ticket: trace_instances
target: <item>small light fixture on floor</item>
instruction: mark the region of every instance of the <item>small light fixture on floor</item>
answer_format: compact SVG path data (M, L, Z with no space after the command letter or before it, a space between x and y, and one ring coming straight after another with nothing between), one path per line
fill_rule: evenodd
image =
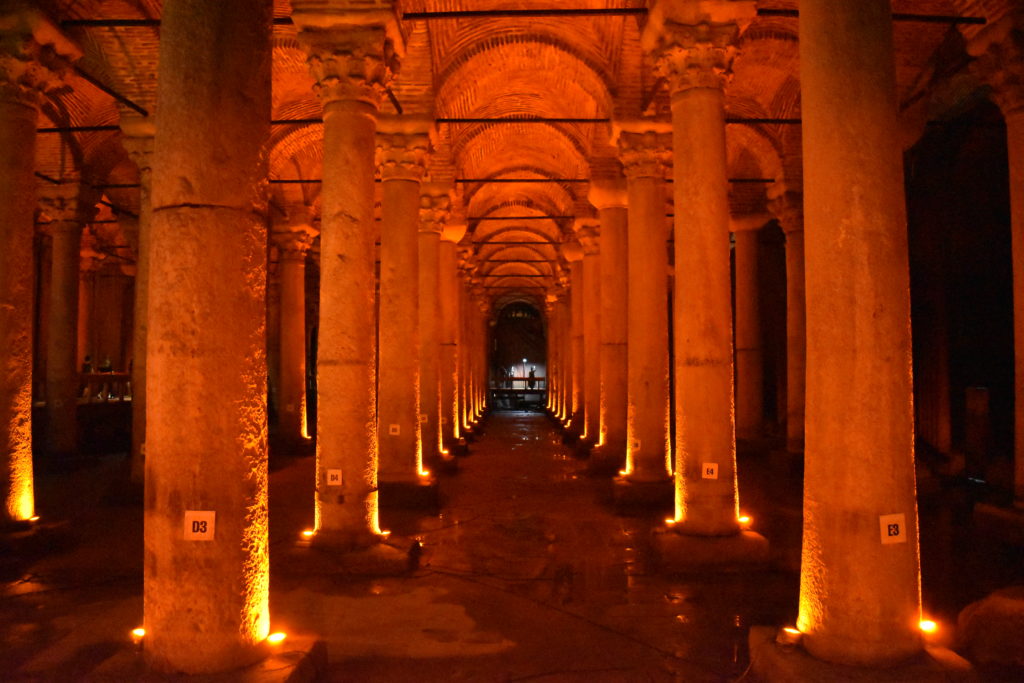
M306 529L301 532L301 534L304 538L308 539L315 535L315 531L311 529Z
M926 634L932 634L936 632L938 628L937 622L927 619L922 619L919 623L919 629Z
M268 635L267 640L268 643L275 645L279 644L285 640L287 636L284 632L275 632Z
M145 628L141 627L137 627L131 631L131 638L133 645L137 647L141 647L144 638L146 634Z
M797 629L793 627L783 627L778 630L775 641L779 645L792 647L798 645L802 637L802 633Z

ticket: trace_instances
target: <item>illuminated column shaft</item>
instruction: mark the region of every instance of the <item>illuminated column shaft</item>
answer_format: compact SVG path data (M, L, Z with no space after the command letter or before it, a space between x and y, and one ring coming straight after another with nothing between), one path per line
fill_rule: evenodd
M728 182L722 85L733 58L732 42L739 31L735 23L700 23L692 25L667 21L659 35L655 56L661 73L668 81L671 97L673 140L675 222L674 372L676 391L676 514L679 531L701 535L729 535L739 533L733 405L733 354L729 230Z
M459 414L459 358L458 313L457 240L449 240L450 235L446 231L440 244L440 275L439 306L441 325L440 360L441 424L444 441L449 447L461 437Z
M379 374L378 429L380 436L380 482L417 482L422 468L422 446L420 436L419 250L418 241L420 186L428 144L426 134L378 133L378 152L383 183L381 238L379 344L380 360Z
M346 26L343 15L326 17L317 14L317 2L307 15L303 2L293 1L293 18L300 27L299 39L305 46L316 89L323 106L324 129L321 228L321 266L317 368L316 543L341 550L366 547L379 542L377 478L378 456L376 368L376 262L374 208L375 138L380 101L389 72L384 25ZM342 486L327 485L330 470L341 470Z
M49 454L60 457L71 457L77 453L77 400L79 387L77 362L78 312L79 303L78 294L82 222L85 207L79 204L79 183L40 187L40 200L44 213L51 219L46 230L51 237L50 304L48 308L49 321L47 339L46 390L46 412L47 416L46 449Z
M150 262L148 370L151 379L148 388L145 530L144 619L147 632L145 655L155 669L199 674L229 670L258 659L269 628L268 591L269 580L264 332L264 295L266 243L264 208L267 167L264 146L269 134L271 3L233 0L217 3L169 0L163 6L157 102L161 113L154 151L151 250L162 257ZM186 515L190 510L212 513L205 542L186 540Z
M803 0L800 9L800 60L802 89L807 306L807 405L802 568L798 626L804 634L802 643L813 656L830 661L860 665L882 665L910 657L921 649L919 565L914 463L908 255L902 161L896 98L891 7L887 0Z
M759 300L758 269L760 229L766 221L767 217L755 215L740 217L732 221L731 226L735 241L735 320L736 436L743 438L755 438L761 435L764 417L763 393L763 358Z
M465 430L471 427L471 420L468 388L470 380L470 363L472 351L471 343L468 334L469 325L468 296L464 277L460 277L458 284L458 323L459 345L459 372L458 383L460 428Z
M280 360L278 396L280 433L283 439L292 443L300 443L308 437L306 418L306 367L305 280L306 256L312 241L310 234L302 230L275 234L279 249L280 312L279 319Z
M442 231L450 210L450 200L447 187L432 185L423 193L420 203L418 246L419 256L419 325L421 344L420 363L421 385L421 431L424 461L437 462L451 458L445 454L442 440L440 375L441 329L442 324L439 301L440 273L440 242Z
M40 94L65 66L58 54L77 58L77 52L38 11L27 9L16 15L4 15L3 46L0 51L6 58L0 61L0 503L0 523L26 520L34 515L31 425L33 343L33 216L35 209L36 180L34 173L37 115ZM47 63L36 61L36 55L42 55Z
M123 144L131 159L138 166L140 182L140 206L137 235L135 240L136 262L136 272L134 288L134 301L131 381L132 415L131 477L133 482L142 483L145 475L144 463L146 428L146 409L148 322L148 299L150 272L150 248L152 215L151 192L152 162L155 127L153 119L122 115L121 124ZM80 319L80 347L84 338L88 340L88 322L84 326ZM83 356L91 350L81 346L78 353ZM89 315L87 306L85 316Z
M600 394L603 449L609 459L620 459L625 455L627 424L627 380L628 278L624 277L628 268L627 228L628 221L627 193L620 169L615 169L614 178L591 181L590 201L598 209L601 226L601 281L615 285L602 287L601 296L601 385Z
M568 307L567 303L568 293L564 288L559 294L556 303L557 334L558 356L557 385L558 418L564 425L570 417L570 400L569 395L571 380L571 346L569 338Z
M802 196L795 192L786 192L783 187L781 192L773 191L770 207L777 217L785 235L787 293L786 291L787 352L786 428L787 450L792 453L802 453L804 448L805 401L806 391L806 302L804 278L804 245Z
M585 390L584 321L584 280L582 259L570 263L570 287L569 291L571 316L570 327L572 360L570 397L571 403L571 420L570 429L578 436L583 436L585 429Z
M626 477L628 481L651 482L667 480L669 473L669 392L667 289L668 285L664 182L665 166L670 154L669 135L647 130L641 133L623 132L619 139L621 156L628 184L628 255L627 410L627 452Z
M601 256L599 241L600 229L595 219L590 220L581 230L581 240L584 247L583 269L583 351L584 397L584 436L589 444L598 444L601 430L600 420L601 414L600 401L601 377L600 372L601 340L600 336L601 326L600 316L602 292L601 281Z

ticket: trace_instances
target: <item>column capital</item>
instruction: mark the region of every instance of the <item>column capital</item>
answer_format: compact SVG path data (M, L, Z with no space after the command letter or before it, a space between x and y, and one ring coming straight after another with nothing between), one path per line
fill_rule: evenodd
M32 107L36 107L42 94L58 86L71 63L81 57L82 50L63 34L44 14L29 3L9 3L15 6L0 12L0 100L17 102Z
M272 240L278 249L280 261L295 261L304 262L307 254L315 238L312 233L304 230L294 231L273 231Z
M723 88L731 77L733 62L737 54L736 41L742 28L756 16L756 3L750 0L659 0L651 11L642 36L642 45L655 59L655 74L668 82L670 94L675 95L694 88Z
M122 114L120 124L122 135L122 145L130 158L140 171L144 173L151 170L156 128L154 117Z
M596 255L600 253L599 245L600 229L600 224L597 217L589 216L582 216L575 219L574 224L574 228L578 240L583 250L584 256Z
M590 204L599 210L628 207L628 193L622 164L618 158L612 157L602 157L591 161L591 181L589 186L588 197Z
M442 232L441 239L454 245L459 243L465 235L468 228L468 222L465 213L465 209L461 205L453 204L447 221Z
M797 189L791 189L784 184L776 183L768 189L768 209L778 220L781 227L786 234L803 231L803 196L801 191Z
M315 81L314 90L324 105L335 102L364 102L378 109L385 90L398 69L400 57L404 49L404 42L398 21L390 2L374 2L358 5L353 2L328 3L329 7L321 0L295 0L292 4L292 17L299 30L298 39L307 52L310 72Z
M96 250L96 238L91 231L87 230L83 232L80 245L80 275L86 275L97 271L107 255Z
M992 87L992 98L1006 118L1024 114L1024 12L1008 14L975 36L968 44L967 51L977 58L971 65L972 72Z
M383 180L408 180L419 182L425 173L430 144L429 136L425 133L399 129L390 130L386 129L377 132L377 162Z
M424 185L420 195L419 226L419 233L432 233L440 236L443 232L450 215L452 203L450 192L450 185L443 183L429 183Z
M94 212L95 204L82 196L83 187L76 179L56 184L47 182L40 184L37 199L40 211L48 220L42 227L43 232L52 236L58 233L72 233L80 230Z
M730 232L736 233L741 232L750 232L757 231L764 227L772 219L772 215L764 212L735 215L731 215L729 221L729 226Z
M571 264L580 261L584 255L584 251L580 242L575 239L571 239L561 243L560 248L560 253L567 262Z
M617 137L621 160L627 179L646 178L664 178L666 170L671 162L672 150L670 123L669 130L663 131L658 128L645 130L641 132L621 131Z

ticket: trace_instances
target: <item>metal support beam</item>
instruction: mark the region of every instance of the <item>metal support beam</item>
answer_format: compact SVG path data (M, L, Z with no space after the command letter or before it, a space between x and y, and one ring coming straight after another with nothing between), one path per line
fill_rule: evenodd
M892 13L892 19L896 22L911 22L945 24L959 24L982 25L986 23L986 19L982 17L966 17L951 15L936 15L901 13ZM761 17L789 17L796 18L800 15L797 9L782 9L758 8L757 15Z

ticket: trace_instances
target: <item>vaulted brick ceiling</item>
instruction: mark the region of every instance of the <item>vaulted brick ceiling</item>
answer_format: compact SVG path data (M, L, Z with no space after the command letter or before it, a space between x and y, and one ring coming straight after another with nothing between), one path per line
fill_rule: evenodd
M668 100L639 44L643 15L574 17L467 18L406 21L407 51L392 89L405 114L426 114L437 118L484 119L510 117L618 119L667 114ZM497 305L519 299L540 304L565 267L557 244L574 238L572 217L585 209L588 186L586 182L510 183L457 182L466 179L588 179L592 158L610 155L611 123L477 123L439 123L429 175L436 181L452 182L470 227L464 240ZM725 100L729 118L799 118L798 21L792 17L762 16L753 21L740 39L741 53ZM963 77L965 62L959 29L947 23L898 22L894 28L900 104L908 116L935 116L937 109L969 96L978 85ZM80 69L148 112L154 113L159 30L158 26L68 27L85 50ZM41 135L39 171L57 177L77 167L88 182L105 186L137 182L137 172L121 148L116 130ZM800 126L783 124L732 124L727 127L730 177L800 181ZM283 23L274 26L273 115L274 120L312 119L321 115L294 26ZM45 106L41 126L100 126L118 123L120 113L132 110L74 73ZM315 123L274 125L271 142L272 179L319 179L322 161L322 127ZM644 8L647 0L405 0L398 5L401 12L562 8ZM41 3L58 19L159 19L161 3L154 0L56 0ZM937 15L1000 15L1014 0L894 0L894 12ZM318 205L318 184L274 184L272 203L278 213L295 204ZM731 202L734 213L764 212L766 183L732 183ZM137 189L106 188L108 202L129 211L137 211ZM799 9L794 0L761 0L759 9ZM287 0L275 0L275 16L285 18L291 13ZM955 91L942 84L959 74ZM393 104L385 101L383 113L394 114Z

